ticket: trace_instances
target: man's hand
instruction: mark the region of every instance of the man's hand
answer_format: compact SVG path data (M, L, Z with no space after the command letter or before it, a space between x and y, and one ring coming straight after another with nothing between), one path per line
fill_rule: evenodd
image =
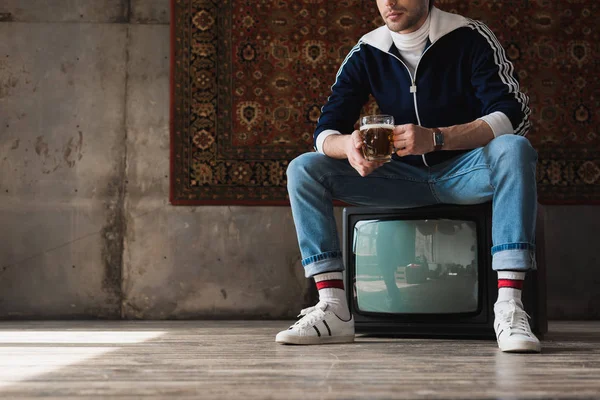
M377 161L370 162L364 159L361 149L363 145L359 130L355 130L350 136L345 147L346 156L351 166L363 177L368 175L376 169L385 164L385 162Z
M434 150L433 138L433 134L431 130L414 124L397 125L393 132L393 136L394 146L396 150L396 154L401 157L409 155L422 155L430 152Z

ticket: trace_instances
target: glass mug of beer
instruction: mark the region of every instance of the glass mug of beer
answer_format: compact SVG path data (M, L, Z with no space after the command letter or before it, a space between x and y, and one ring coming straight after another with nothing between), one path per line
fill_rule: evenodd
M393 139L394 117L389 115L369 115L361 118L360 123L360 134L363 144L362 149L363 157L368 161L378 161L389 162L394 151Z

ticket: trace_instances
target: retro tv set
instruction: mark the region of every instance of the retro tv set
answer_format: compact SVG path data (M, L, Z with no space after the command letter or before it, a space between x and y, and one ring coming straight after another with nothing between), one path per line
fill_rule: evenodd
M355 319L355 330L359 334L436 337L495 338L493 305L497 298L497 274L492 269L491 242L491 203L464 206L442 205L405 209L362 207L346 207L343 213L343 250L345 266L345 285L350 309ZM537 270L528 273L524 285L522 298L526 312L531 316L530 324L533 331L541 338L547 330L543 252L539 243L536 249ZM538 220L537 235L541 235L542 223Z

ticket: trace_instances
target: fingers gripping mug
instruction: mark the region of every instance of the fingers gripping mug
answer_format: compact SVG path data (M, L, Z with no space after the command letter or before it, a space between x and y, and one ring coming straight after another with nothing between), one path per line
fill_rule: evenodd
M368 161L382 161L386 162L390 161L394 150L393 141L394 117L389 115L369 115L361 118L360 123L360 135L363 143L362 150L364 158Z

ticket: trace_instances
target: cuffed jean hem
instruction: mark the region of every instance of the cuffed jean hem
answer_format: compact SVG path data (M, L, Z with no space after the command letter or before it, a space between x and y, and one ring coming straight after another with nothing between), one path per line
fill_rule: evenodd
M493 246L491 250L491 254L494 255L495 253L507 250L531 250L535 249L535 246L531 244L522 242L520 243L508 243L500 245Z
M326 252L311 256L306 258L301 261L303 267L307 267L306 266L316 262L328 259L338 258L342 258L342 253L339 251L330 251Z
M343 262L341 258L328 258L304 266L305 270L305 277L309 278L315 275L324 273L329 272L339 272L344 270Z
M492 268L496 271L504 270L523 271L523 272L536 269L535 252L535 248L530 248L525 250L521 249L504 250L493 253L492 260Z

